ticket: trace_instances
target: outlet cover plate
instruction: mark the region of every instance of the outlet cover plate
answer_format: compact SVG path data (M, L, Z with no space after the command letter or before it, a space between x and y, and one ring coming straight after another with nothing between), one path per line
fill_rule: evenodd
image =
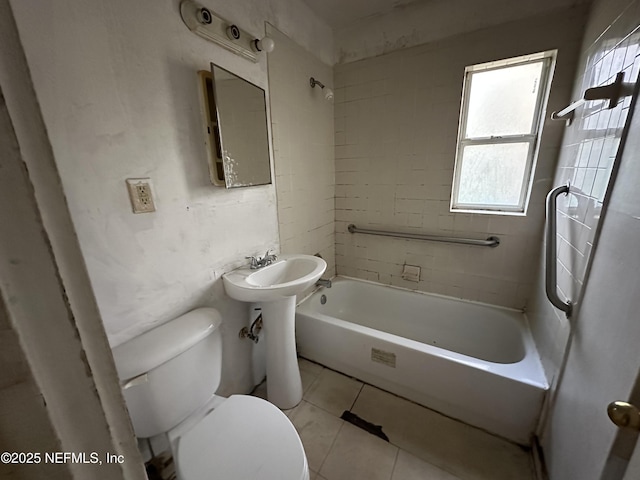
M155 206L152 193L151 178L130 178L126 180L133 213L146 213L155 212Z

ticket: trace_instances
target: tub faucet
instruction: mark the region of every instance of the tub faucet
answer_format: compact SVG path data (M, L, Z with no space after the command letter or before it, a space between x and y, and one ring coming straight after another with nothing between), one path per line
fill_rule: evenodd
M327 288L331 288L332 287L332 283L330 279L319 279L316 283L317 286L322 286Z
M250 259L250 269L259 269L272 264L277 260L277 255L270 253L272 249L268 249L263 257L255 256L248 256L244 258Z

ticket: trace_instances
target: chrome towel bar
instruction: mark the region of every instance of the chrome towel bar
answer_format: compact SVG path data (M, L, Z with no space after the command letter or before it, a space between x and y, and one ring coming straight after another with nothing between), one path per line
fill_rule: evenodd
M357 228L354 224L347 225L349 233L358 233L372 235L384 236L422 240L439 242L454 243L479 246L496 247L500 244L500 239L496 236L491 236L484 240L462 238L430 235L409 233L384 231L379 230L363 229Z
M568 195L570 191L570 185L566 184L555 188L549 192L546 198L546 229L545 262L545 286L547 298L557 308L565 312L568 319L571 315L572 311L572 305L571 301L563 301L559 296L557 292L557 228L556 207L557 197L562 194Z

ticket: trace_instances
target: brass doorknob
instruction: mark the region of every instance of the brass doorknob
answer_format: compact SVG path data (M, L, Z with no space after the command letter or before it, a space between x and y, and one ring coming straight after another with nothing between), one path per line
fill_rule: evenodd
M621 401L616 401L608 404L607 411L608 415L612 422L619 427L640 430L640 410L635 406L629 403Z

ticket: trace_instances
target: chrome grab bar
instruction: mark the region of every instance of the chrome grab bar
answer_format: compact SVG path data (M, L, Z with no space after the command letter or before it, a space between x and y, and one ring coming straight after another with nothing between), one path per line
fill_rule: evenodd
M562 194L568 195L570 191L570 183L555 188L549 192L546 198L546 234L545 257L545 286L547 298L557 308L565 312L567 318L571 317L572 309L572 305L571 301L564 302L558 295L557 290L557 234L556 209L557 197Z
M374 230L357 228L354 224L350 224L347 229L351 233L358 233L372 235L386 236L430 241L462 244L479 246L496 247L500 244L500 239L496 236L491 236L484 240L461 238L409 233Z
M125 390L129 388L143 384L148 382L148 375L146 372L135 377L128 379L127 381L121 382L121 386L122 390Z

